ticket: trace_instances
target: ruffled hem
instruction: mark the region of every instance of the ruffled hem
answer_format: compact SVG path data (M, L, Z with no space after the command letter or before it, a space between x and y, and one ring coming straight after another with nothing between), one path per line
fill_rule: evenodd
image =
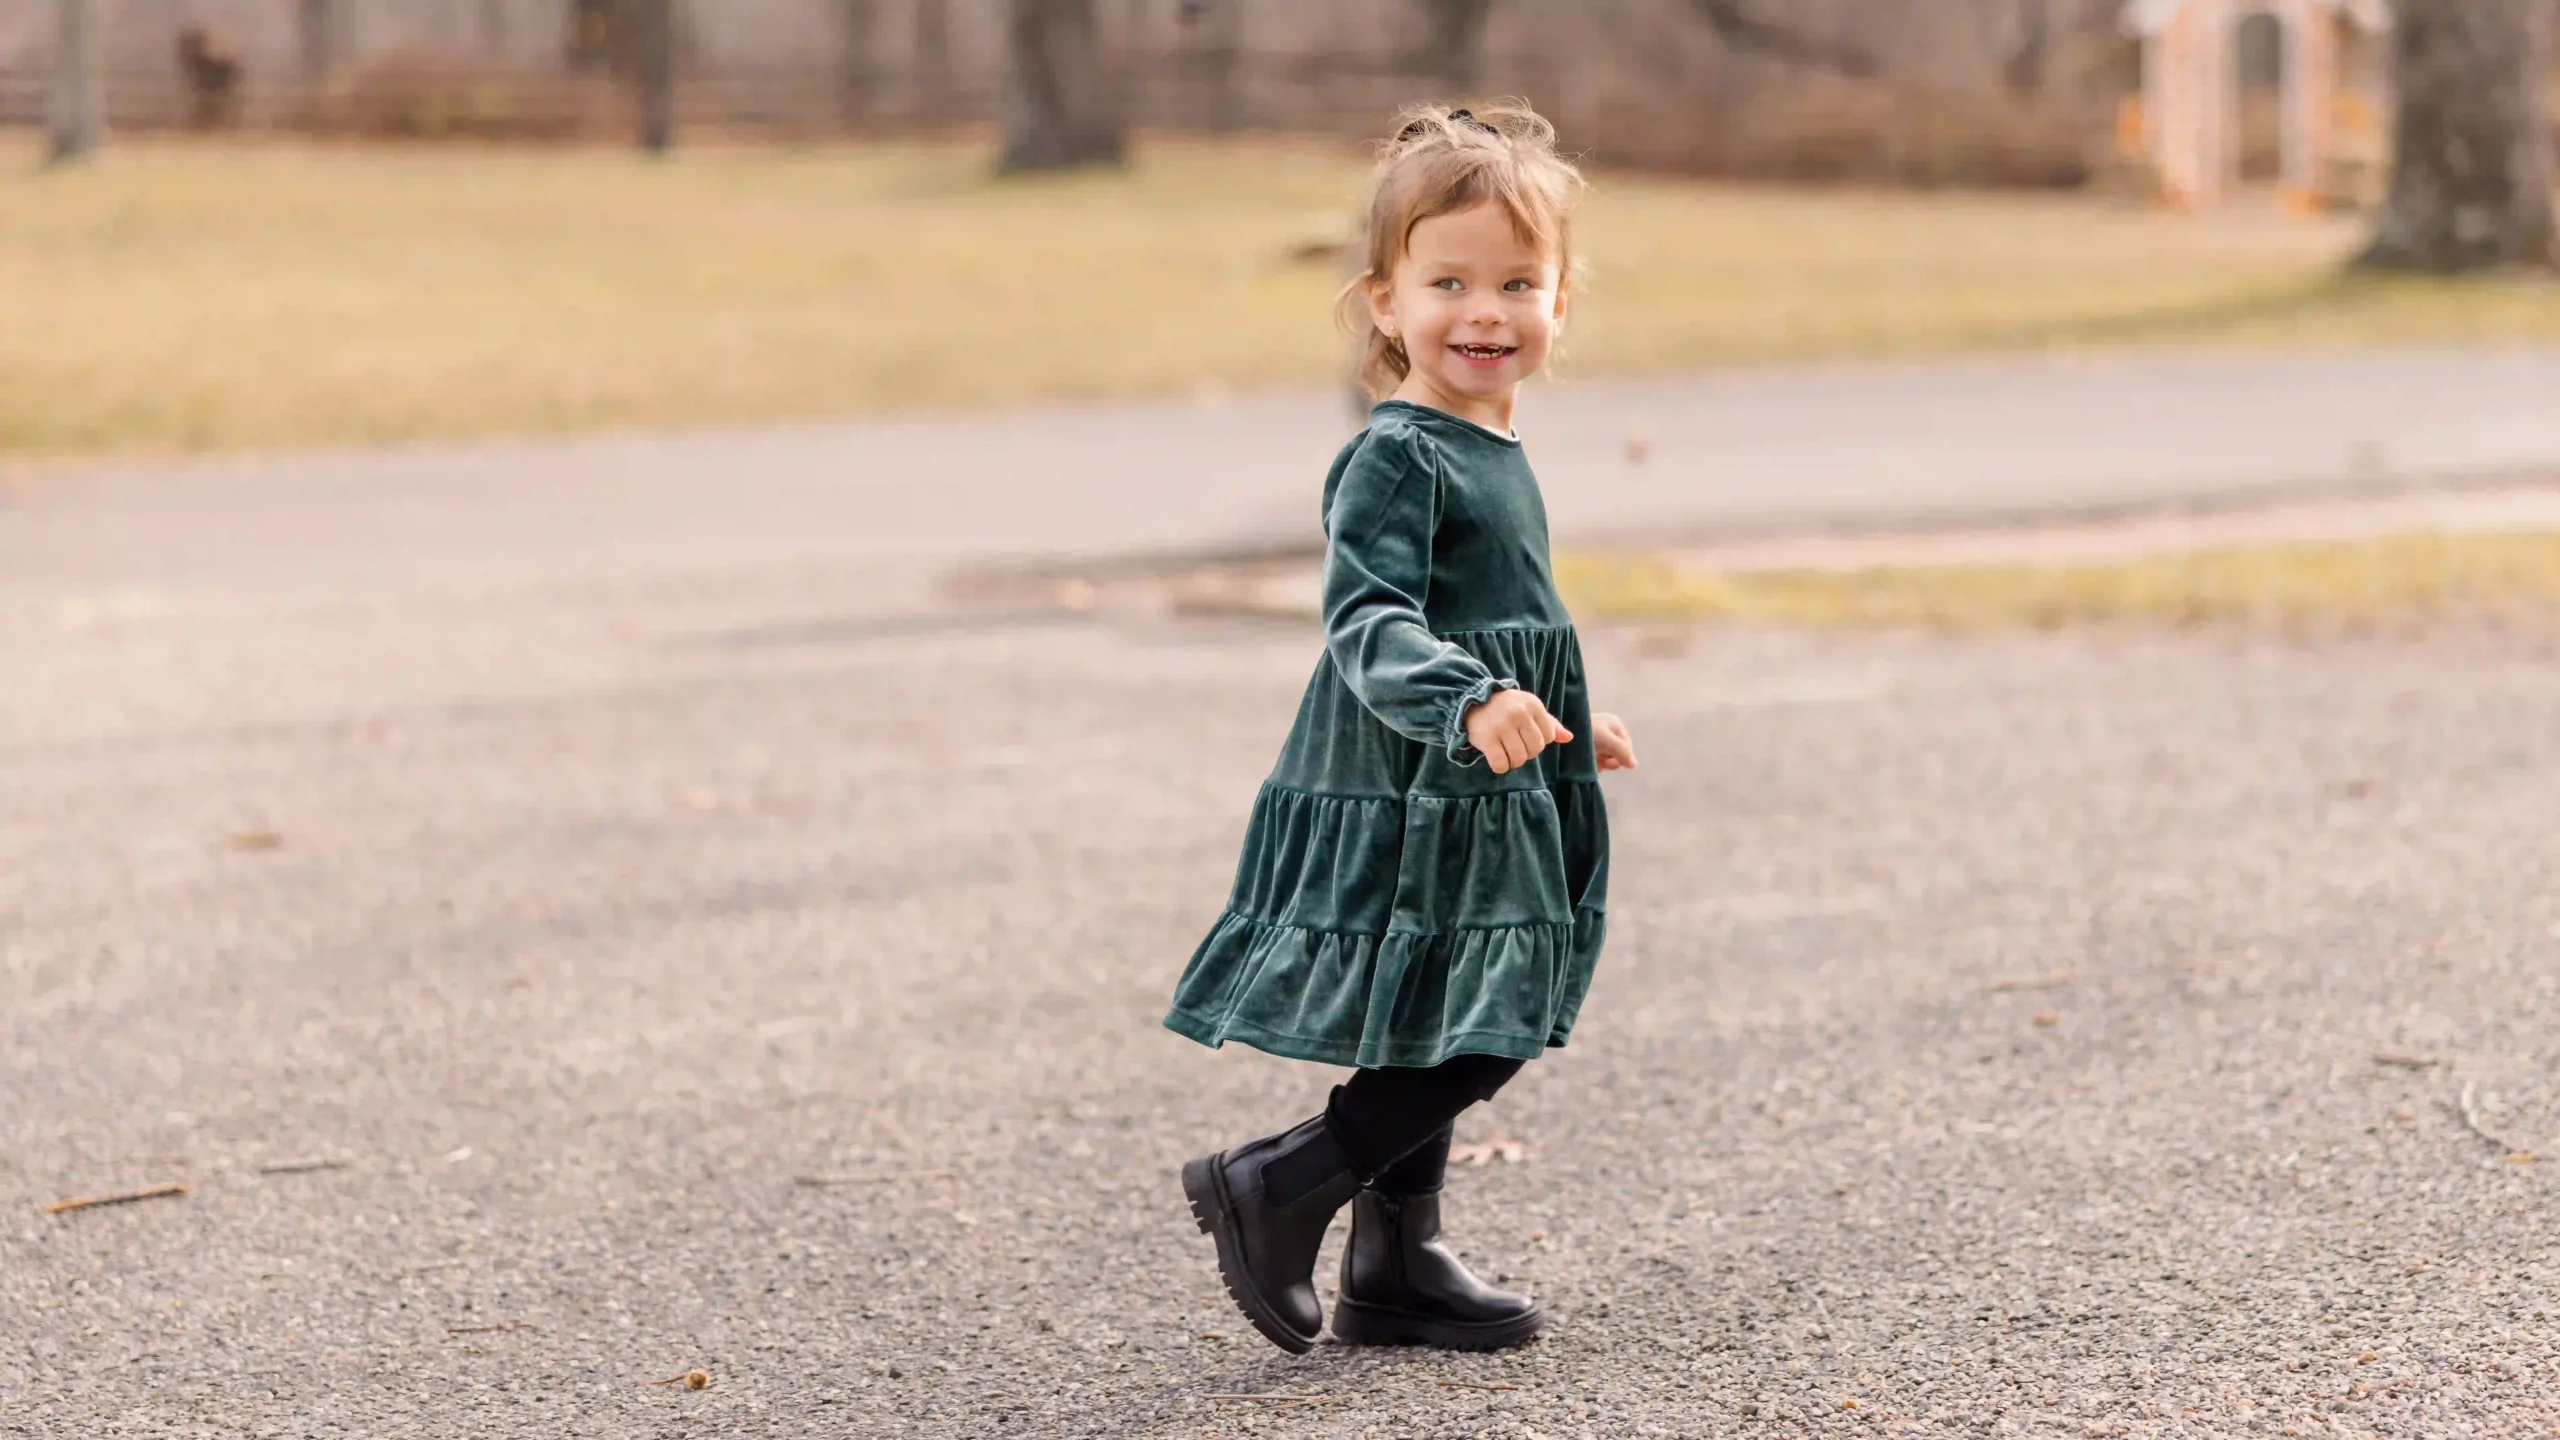
M1517 925L1563 925L1579 910L1604 910L1608 889L1608 817L1597 780L1579 779L1481 794L1318 794L1267 783L1255 798L1226 911L1281 925L1373 935L1425 935Z
M1566 922L1465 929L1435 934L1338 932L1271 923L1231 912L1222 917L1186 967L1165 1026L1213 1049L1231 1040L1286 1058L1364 1068L1433 1066L1457 1054L1478 1053L1526 1059L1567 1042L1606 934L1604 912L1584 908Z
M1573 780L1464 795L1353 796L1318 794L1267 782L1256 798L1226 911L1281 926L1361 934L1425 934L1571 922L1578 911L1605 909L1607 834L1605 806L1597 780Z
M1288 746L1256 799L1226 910L1186 966L1165 1024L1212 1048L1232 1039L1277 1055L1347 1066L1428 1066L1462 1052L1529 1058L1566 1040L1598 959L1605 922L1609 827L1591 746L1577 637L1567 626L1448 632L1496 677L1515 677L1579 737L1502 776L1454 761L1449 750L1395 732L1363 707L1326 662L1312 679Z

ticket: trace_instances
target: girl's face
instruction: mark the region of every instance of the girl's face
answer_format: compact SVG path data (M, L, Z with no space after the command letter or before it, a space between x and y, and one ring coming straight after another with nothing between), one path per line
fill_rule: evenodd
M1564 323L1567 297L1556 259L1520 240L1502 206L1489 202L1420 221L1411 231L1405 255L1388 281L1368 286L1373 319L1384 333L1402 340L1412 369L1395 397L1432 406L1508 433L1514 395L1520 383L1539 371Z

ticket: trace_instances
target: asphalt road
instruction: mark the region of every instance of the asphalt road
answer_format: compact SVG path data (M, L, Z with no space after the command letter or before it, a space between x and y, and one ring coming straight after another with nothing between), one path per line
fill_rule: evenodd
M1460 1169L1448 1204L1461 1251L1549 1298L1553 1330L1504 1356L1271 1350L1231 1311L1173 1180L1179 1160L1311 1112L1332 1072L1193 1046L1154 1027L1171 980L1221 900L1247 809L1317 651L1291 626L886 612L903 570L755 543L752 528L587 545L566 518L468 564L434 558L489 521L423 469L418 484L347 503L416 522L370 529L327 510L205 537L192 568L152 560L207 494L138 474L0 516L0 1435L499 1436L2541 1435L2559 1432L2560 902L2550 819L2560 807L2560 635L2487 625L2293 642L2221 632L1954 639L1735 631L1590 637L1596 694L1635 727L1646 767L1614 781L1613 945L1573 1046L1538 1063L1460 1138L1517 1140L1524 1158ZM48 1215L50 1201L167 1183L190 1194Z
M368 588L850 564L913 588L921 570L993 558L1266 549L1315 543L1315 478L1351 424L1339 393L904 418L774 431L510 443L29 472L0 487L0 590ZM2560 478L2560 350L2541 348L2286 356L2161 354L1763 370L1659 381L1572 381L1538 387L1521 416L1561 539L1689 539L1841 527L1943 523L2447 484Z

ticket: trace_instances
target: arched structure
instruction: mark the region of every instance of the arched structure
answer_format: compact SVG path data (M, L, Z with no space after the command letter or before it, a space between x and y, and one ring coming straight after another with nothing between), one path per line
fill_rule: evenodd
M2234 140L2242 83L2237 57L2238 25L2252 15L2271 15L2284 33L2282 187L2289 198L2306 207L2326 202L2340 190L2337 172L2343 162L2369 161L2361 151L2379 134L2384 97L2376 40L2392 23L2384 0L2130 0L2124 24L2142 43L2141 143L2167 200L2189 209L2213 204L2228 195L2238 179L2239 147Z

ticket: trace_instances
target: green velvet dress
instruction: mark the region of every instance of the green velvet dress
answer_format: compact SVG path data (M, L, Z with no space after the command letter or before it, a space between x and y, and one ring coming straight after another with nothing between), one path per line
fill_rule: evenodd
M1335 460L1326 482L1323 606L1327 644L1277 764L1256 799L1229 904L1181 976L1166 1026L1212 1047L1232 1039L1280 1056L1365 1068L1430 1066L1464 1052L1527 1058L1566 1042L1602 949L1608 842L1579 643L1552 579L1544 504L1518 442L1434 409L1389 400ZM1467 743L1461 717L1501 687L1533 692L1575 737L1498 776Z

